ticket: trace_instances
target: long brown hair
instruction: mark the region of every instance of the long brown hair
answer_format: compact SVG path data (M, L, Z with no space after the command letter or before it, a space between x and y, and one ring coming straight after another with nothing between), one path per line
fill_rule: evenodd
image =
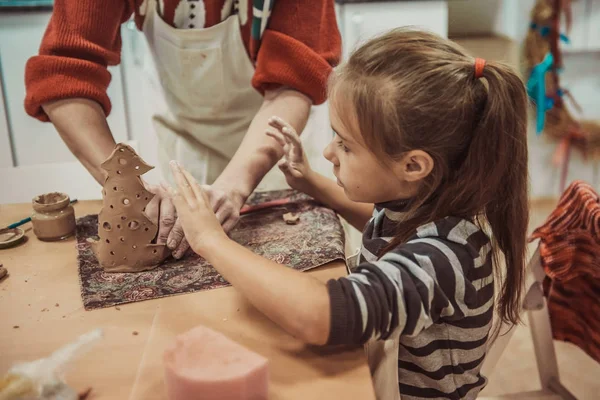
M356 119L358 131L371 151L382 160L395 160L410 150L421 149L434 159L434 168L421 186L418 195L411 201L410 218L399 226L397 234L386 251L407 240L419 225L449 216L462 217L471 220L490 233L492 239L495 275L502 284L497 307L502 321L515 323L519 321L520 300L524 278L528 208L527 96L523 82L511 68L501 63L487 62L481 79L475 77L475 60L456 44L434 34L402 28L394 30L367 42L353 53L346 64L337 69L330 80L330 98L334 107L348 107ZM499 267L501 254L507 267L503 273Z

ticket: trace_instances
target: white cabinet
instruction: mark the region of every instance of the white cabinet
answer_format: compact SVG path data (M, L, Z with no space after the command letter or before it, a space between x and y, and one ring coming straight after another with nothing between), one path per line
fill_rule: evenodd
M25 12L0 12L0 48L1 82L3 90L3 107L0 113L0 197L0 203L19 202L29 202L34 195L48 191L64 191L74 198L85 199L102 197L99 186L69 151L54 128L52 124L39 122L26 114L23 105L25 95L24 70L27 59L38 53L41 40L52 11L29 11ZM121 66L109 68L112 78L108 91L112 104L112 111L108 121L116 141L129 141Z
M413 26L421 29L425 29L446 37L448 33L448 13L446 1L399 1L397 2L377 2L341 4L337 6L338 20L342 37L344 60L362 42L391 29L404 26Z
M590 5L588 13L588 24L587 28L588 46L589 50L596 51L600 51L600 0L588 0Z
M13 165L13 161L10 137L9 134L7 117L6 116L6 108L2 81L0 78L0 168L11 168Z
M561 47L565 52L578 51L586 51L589 46L589 39L588 32L589 18L588 9L591 5L591 1L587 0L581 0L571 2L572 10L572 14L573 22L569 36L570 43L561 43ZM563 17L563 22L561 25L562 30L566 30L566 25Z

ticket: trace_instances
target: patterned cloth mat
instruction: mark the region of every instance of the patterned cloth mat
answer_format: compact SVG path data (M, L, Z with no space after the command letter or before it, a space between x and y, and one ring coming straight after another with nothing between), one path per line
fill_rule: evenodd
M290 190L256 193L247 203L253 205L277 199L292 197L292 203L259 211L243 216L231 234L232 239L262 256L300 271L305 271L339 259L344 260L344 233L341 223L333 211L321 206L309 197ZM86 310L90 310L163 297L229 286L228 282L206 261L191 251L181 261L169 258L159 267L151 271L135 273L107 273L101 268L86 239L97 235L98 223L97 215L88 215L77 220L77 241L79 273L83 303ZM297 225L287 225L281 215L289 212L299 213L301 219Z

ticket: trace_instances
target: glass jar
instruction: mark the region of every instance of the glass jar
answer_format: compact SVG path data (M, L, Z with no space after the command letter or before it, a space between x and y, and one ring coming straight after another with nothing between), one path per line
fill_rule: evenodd
M63 193L54 192L40 195L35 197L32 201L34 211L31 218L34 233L40 240L49 241L56 241L64 239L74 234L76 225L74 209L71 205L69 196Z

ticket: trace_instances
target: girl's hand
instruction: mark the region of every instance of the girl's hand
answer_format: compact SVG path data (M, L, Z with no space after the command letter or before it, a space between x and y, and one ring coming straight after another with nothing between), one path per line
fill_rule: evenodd
M216 217L213 211L207 195L198 183L189 172L184 169L175 161L171 161L170 165L178 190L168 187L168 193L177 211L178 217L181 223L185 236L191 247L195 252L202 255L217 244L221 240L227 240L228 238Z
M278 163L280 170L284 173L287 183L293 188L308 194L312 186L311 179L313 172L308 162L299 137L294 128L282 119L278 117L274 116L269 119L270 128L265 133L276 140L279 145L284 149L284 156Z

